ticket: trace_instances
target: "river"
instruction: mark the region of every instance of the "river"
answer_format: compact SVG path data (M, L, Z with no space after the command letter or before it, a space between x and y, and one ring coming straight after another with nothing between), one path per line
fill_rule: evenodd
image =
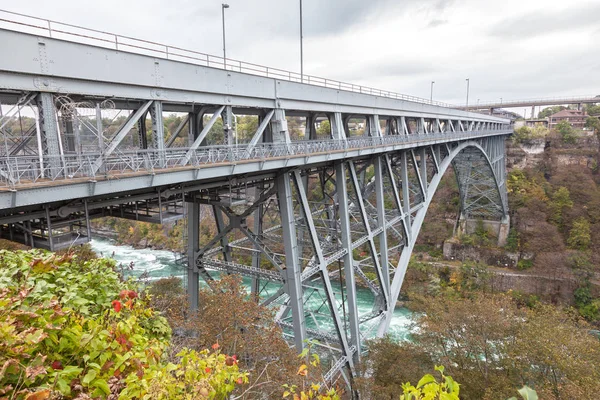
M107 239L98 238L92 240L91 245L95 252L105 257L112 257L120 264L127 266L133 262L133 269L123 268L126 275L137 277L147 272L148 279L153 280L172 276L183 277L184 272L181 265L175 262L176 257L174 253L166 250L136 249L130 246L118 246ZM399 340L407 340L410 334L411 312L403 307L396 307L389 333ZM373 294L367 288L357 287L357 304L360 315L370 313L373 303ZM331 321L321 320L320 324L331 324ZM249 285L249 280L245 278L244 282ZM275 291L277 287L273 286L271 291Z

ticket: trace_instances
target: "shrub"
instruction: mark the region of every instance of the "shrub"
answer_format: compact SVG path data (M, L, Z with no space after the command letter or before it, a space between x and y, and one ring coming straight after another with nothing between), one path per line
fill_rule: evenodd
M1 250L0 255L0 381L0 397L15 399L80 398L169 398L162 395L152 397L151 393L178 392L180 386L196 387L198 375L188 375L185 369L186 358L195 362L218 364L224 358L217 354L181 352L177 364L169 364L166 359L171 331L167 321L148 306L146 297L138 293L132 282L121 282L112 260L94 259L83 261L71 252L61 256L38 250L12 252ZM209 392L218 398L232 390L232 384L245 376L234 365L199 371L210 387Z
M533 260L529 259L520 259L517 263L517 269L520 270L525 270L530 269L533 265Z

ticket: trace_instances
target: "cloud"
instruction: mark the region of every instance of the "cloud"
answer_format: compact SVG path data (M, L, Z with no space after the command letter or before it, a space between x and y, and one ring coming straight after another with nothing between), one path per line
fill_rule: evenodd
M565 9L547 10L542 9L535 12L530 12L514 18L508 18L501 21L489 30L489 34L493 36L509 38L530 38L563 31L569 31L595 25L598 26L598 17L600 14L600 3L591 5L587 2L577 5L568 2L569 8Z
M427 26L431 28L434 28L439 26L444 25L448 23L448 20L434 19L432 20L431 20Z

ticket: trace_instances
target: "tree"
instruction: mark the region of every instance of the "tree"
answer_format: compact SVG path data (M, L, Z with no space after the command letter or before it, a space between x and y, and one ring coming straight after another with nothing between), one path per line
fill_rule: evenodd
M600 370L591 366L600 365L600 342L589 333L590 326L572 313L553 306L537 304L531 308L520 306L508 295L469 293L467 297L449 296L421 297L411 294L411 307L418 312L415 316L417 329L412 336L412 343L377 342L372 348L379 349L367 355L365 360L368 364L372 382L373 398L389 398L400 382L392 375L396 373L413 382L419 379L419 372L429 369L434 365L446 365L447 373L461 383L461 399L504 399L513 395L515 388L527 384L536 388L542 399L582 399L593 398L600 389ZM406 360L408 371L390 367L390 365L405 364L401 361Z
M596 134L600 134L600 118L596 117L588 117L585 123L585 127L592 129Z
M564 143L574 143L575 141L574 130L570 123L566 120L562 120L556 124L556 129L560 135Z
M516 143L520 143L526 140L531 138L532 133L532 129L530 127L526 126L522 126L514 130L514 134L512 136L512 140Z
M563 106L552 106L550 107L545 108L538 113L538 118L541 119L549 117L549 116L558 112L567 108Z
M279 395L283 384L300 385L302 380L296 375L297 363L297 354L286 343L280 328L274 321L272 310L257 303L246 291L239 276L223 276L211 284L211 288L207 287L200 290L199 297L200 309L192 315L186 315L187 306L183 291L172 292L173 280L161 280L156 282L151 290L154 295L152 299L153 308L162 311L174 330L189 332L185 337L178 338L178 346L200 351L218 342L221 350L229 354L237 354L242 369L250 372L249 383L250 391L245 394L247 398L273 397ZM182 287L180 279L178 286Z
M570 231L567 241L568 246L573 249L580 250L587 250L591 242L591 238L590 225L589 221L583 217L580 217L573 222L573 226Z
M588 115L593 116L600 116L600 104L591 104L586 107L586 111Z
M565 187L561 186L556 190L552 196L552 199L550 203L550 221L555 224L559 227L562 227L563 221L563 213L565 208L573 208L573 201L571 200L569 190Z
M320 137L330 137L331 133L331 128L329 120L325 120L321 121L316 131L317 136Z

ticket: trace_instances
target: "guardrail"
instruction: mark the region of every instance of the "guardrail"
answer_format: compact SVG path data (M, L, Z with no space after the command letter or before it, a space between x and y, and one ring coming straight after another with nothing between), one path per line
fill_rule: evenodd
M594 96L593 94L588 96L580 96L558 97L532 98L527 99L509 100L498 102L480 102L468 106L469 109L478 108L486 108L492 106L502 107L502 106L506 107L515 104L525 104L544 103L553 104L585 102L594 101L600 103L600 95ZM464 109L464 106L458 107Z
M353 92L408 101L450 108L458 108L446 103L364 86L339 81L295 72L218 56L145 40L138 39L113 33L97 30L0 9L0 29L4 29L27 33L79 43L104 47L171 60L191 63L204 66L289 81Z
M249 149L246 144L235 146L209 146L197 148L187 164L182 166L188 149L184 148L157 150L136 150L116 153L104 158L99 171L95 172L94 164L101 154L87 154L83 155L71 154L60 156L11 156L0 159L0 187L16 188L20 186L46 182L63 181L67 183L77 178L94 179L115 176L124 177L142 172L151 173L179 168L196 168L212 164L257 161L275 158L291 158L308 156L318 153L331 153L402 144L416 144L444 139L451 140L460 140L495 134L501 135L512 133L511 129L481 131L403 135L394 135L379 137L358 137L345 140L301 141L286 144L260 144Z

